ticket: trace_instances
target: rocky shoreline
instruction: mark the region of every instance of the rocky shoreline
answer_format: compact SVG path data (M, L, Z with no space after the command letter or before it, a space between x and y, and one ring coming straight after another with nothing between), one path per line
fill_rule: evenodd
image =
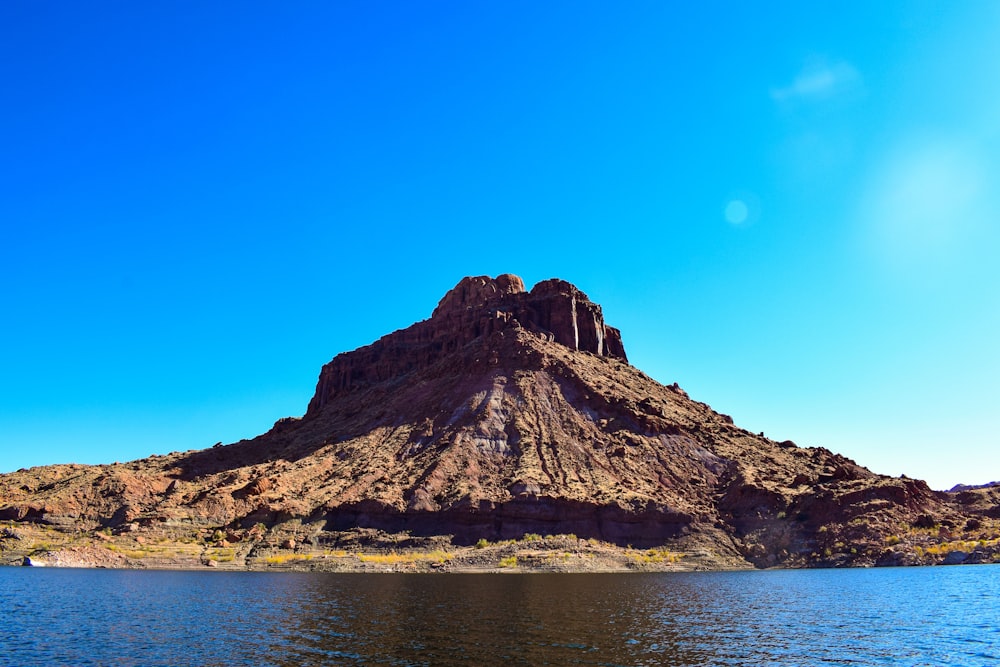
M319 533L301 542L295 537L303 531L291 529L227 534L217 529L190 532L134 529L116 533L108 531L74 532L24 524L0 528L0 565L75 568L305 572L515 573L548 572L580 573L714 571L755 569L735 551L718 553L709 541L681 540L668 547L635 548L569 535L525 535L521 539L492 542L482 540L472 545L455 545L448 536L425 538L360 529L336 533ZM912 539L889 546L879 560L868 563L849 562L853 566L873 566L979 564L1000 562L1000 539L939 542L922 546ZM848 565L845 559L831 558L826 567Z
M752 567L734 553L722 557L694 545L685 553L663 547L640 549L566 535L525 535L520 539L462 545L453 545L448 537L417 538L404 534L391 535L370 530L352 530L302 542L284 532L268 535L193 535L177 542L163 534L136 533L64 533L27 526L2 528L5 537L0 538L0 564L11 566L81 568L249 571L390 572L607 572L725 570L746 569Z

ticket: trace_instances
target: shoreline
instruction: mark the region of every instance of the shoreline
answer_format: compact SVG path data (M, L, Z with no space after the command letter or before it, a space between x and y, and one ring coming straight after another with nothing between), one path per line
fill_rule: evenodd
M364 550L360 551L301 549L295 551L277 550L269 555L246 555L218 560L206 556L176 557L129 555L97 545L69 547L25 554L6 551L0 564L8 566L97 569L201 571L232 572L326 572L349 573L480 573L503 574L532 573L598 573L727 571L756 569L748 564L718 562L713 558L676 553L664 548L654 548L643 550L611 547L603 544L593 548L580 547L568 549L555 547L501 544L484 547L453 547L447 550Z
M602 573L718 571L852 567L981 564L1000 562L1000 539L985 541L953 541L943 547L896 542L886 547L879 559L859 559L846 544L844 552L819 561L804 558L767 567L756 567L733 547L720 552L721 540L694 533L660 545L636 547L569 535L525 534L519 538L491 542L483 539L475 544L454 544L450 535L422 537L404 533L392 534L360 528L331 533L297 521L269 527L261 525L241 530L185 524L126 524L115 531L9 521L0 526L0 565L66 568L207 571L394 573Z
M480 573L552 572L651 572L755 569L734 550L725 554L716 553L709 544L691 538L665 545L637 548L569 535L526 535L513 539L490 542L484 539L474 544L453 544L451 536L416 537L406 533L389 534L367 528L338 532L314 531L301 524L239 531L187 526L139 526L118 530L82 530L16 521L0 528L0 564L11 566L230 571L381 572L457 572Z

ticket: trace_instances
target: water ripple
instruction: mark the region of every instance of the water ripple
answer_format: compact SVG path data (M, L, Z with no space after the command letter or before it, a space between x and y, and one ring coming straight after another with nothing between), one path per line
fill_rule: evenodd
M370 575L156 572L0 568L0 665L207 665L389 665L403 667L469 665L606 665L636 667L650 665L796 666L801 665L994 665L1000 658L1000 567L970 567L629 575Z

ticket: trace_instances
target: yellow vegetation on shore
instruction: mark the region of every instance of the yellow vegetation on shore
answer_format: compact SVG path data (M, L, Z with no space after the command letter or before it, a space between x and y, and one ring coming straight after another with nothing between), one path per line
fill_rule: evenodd
M427 552L420 552L404 553L392 552L381 554L357 554L358 561L365 562L383 564L397 564L422 562L443 563L453 558L453 554L439 550Z
M630 551L627 556L635 562L641 564L651 564L676 563L681 559L682 555L678 553L672 552L663 547L658 548L653 548L643 551Z
M314 554L279 554L267 557L264 559L266 564L273 565L277 565L300 561L308 561L314 558Z

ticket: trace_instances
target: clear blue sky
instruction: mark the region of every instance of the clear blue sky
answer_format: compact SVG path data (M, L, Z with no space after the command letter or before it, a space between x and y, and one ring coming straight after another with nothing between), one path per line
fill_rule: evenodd
M303 414L323 362L429 315L443 293L463 276L517 272L530 284L554 276L574 282L604 307L607 320L620 328L632 363L663 383L675 382L753 431L843 453L880 473L924 478L937 488L1000 479L1000 30L1000 4L993 2L666 3L510 2L81 3L14 0L0 4L0 286L0 471L56 462L108 463L253 437L282 416Z

